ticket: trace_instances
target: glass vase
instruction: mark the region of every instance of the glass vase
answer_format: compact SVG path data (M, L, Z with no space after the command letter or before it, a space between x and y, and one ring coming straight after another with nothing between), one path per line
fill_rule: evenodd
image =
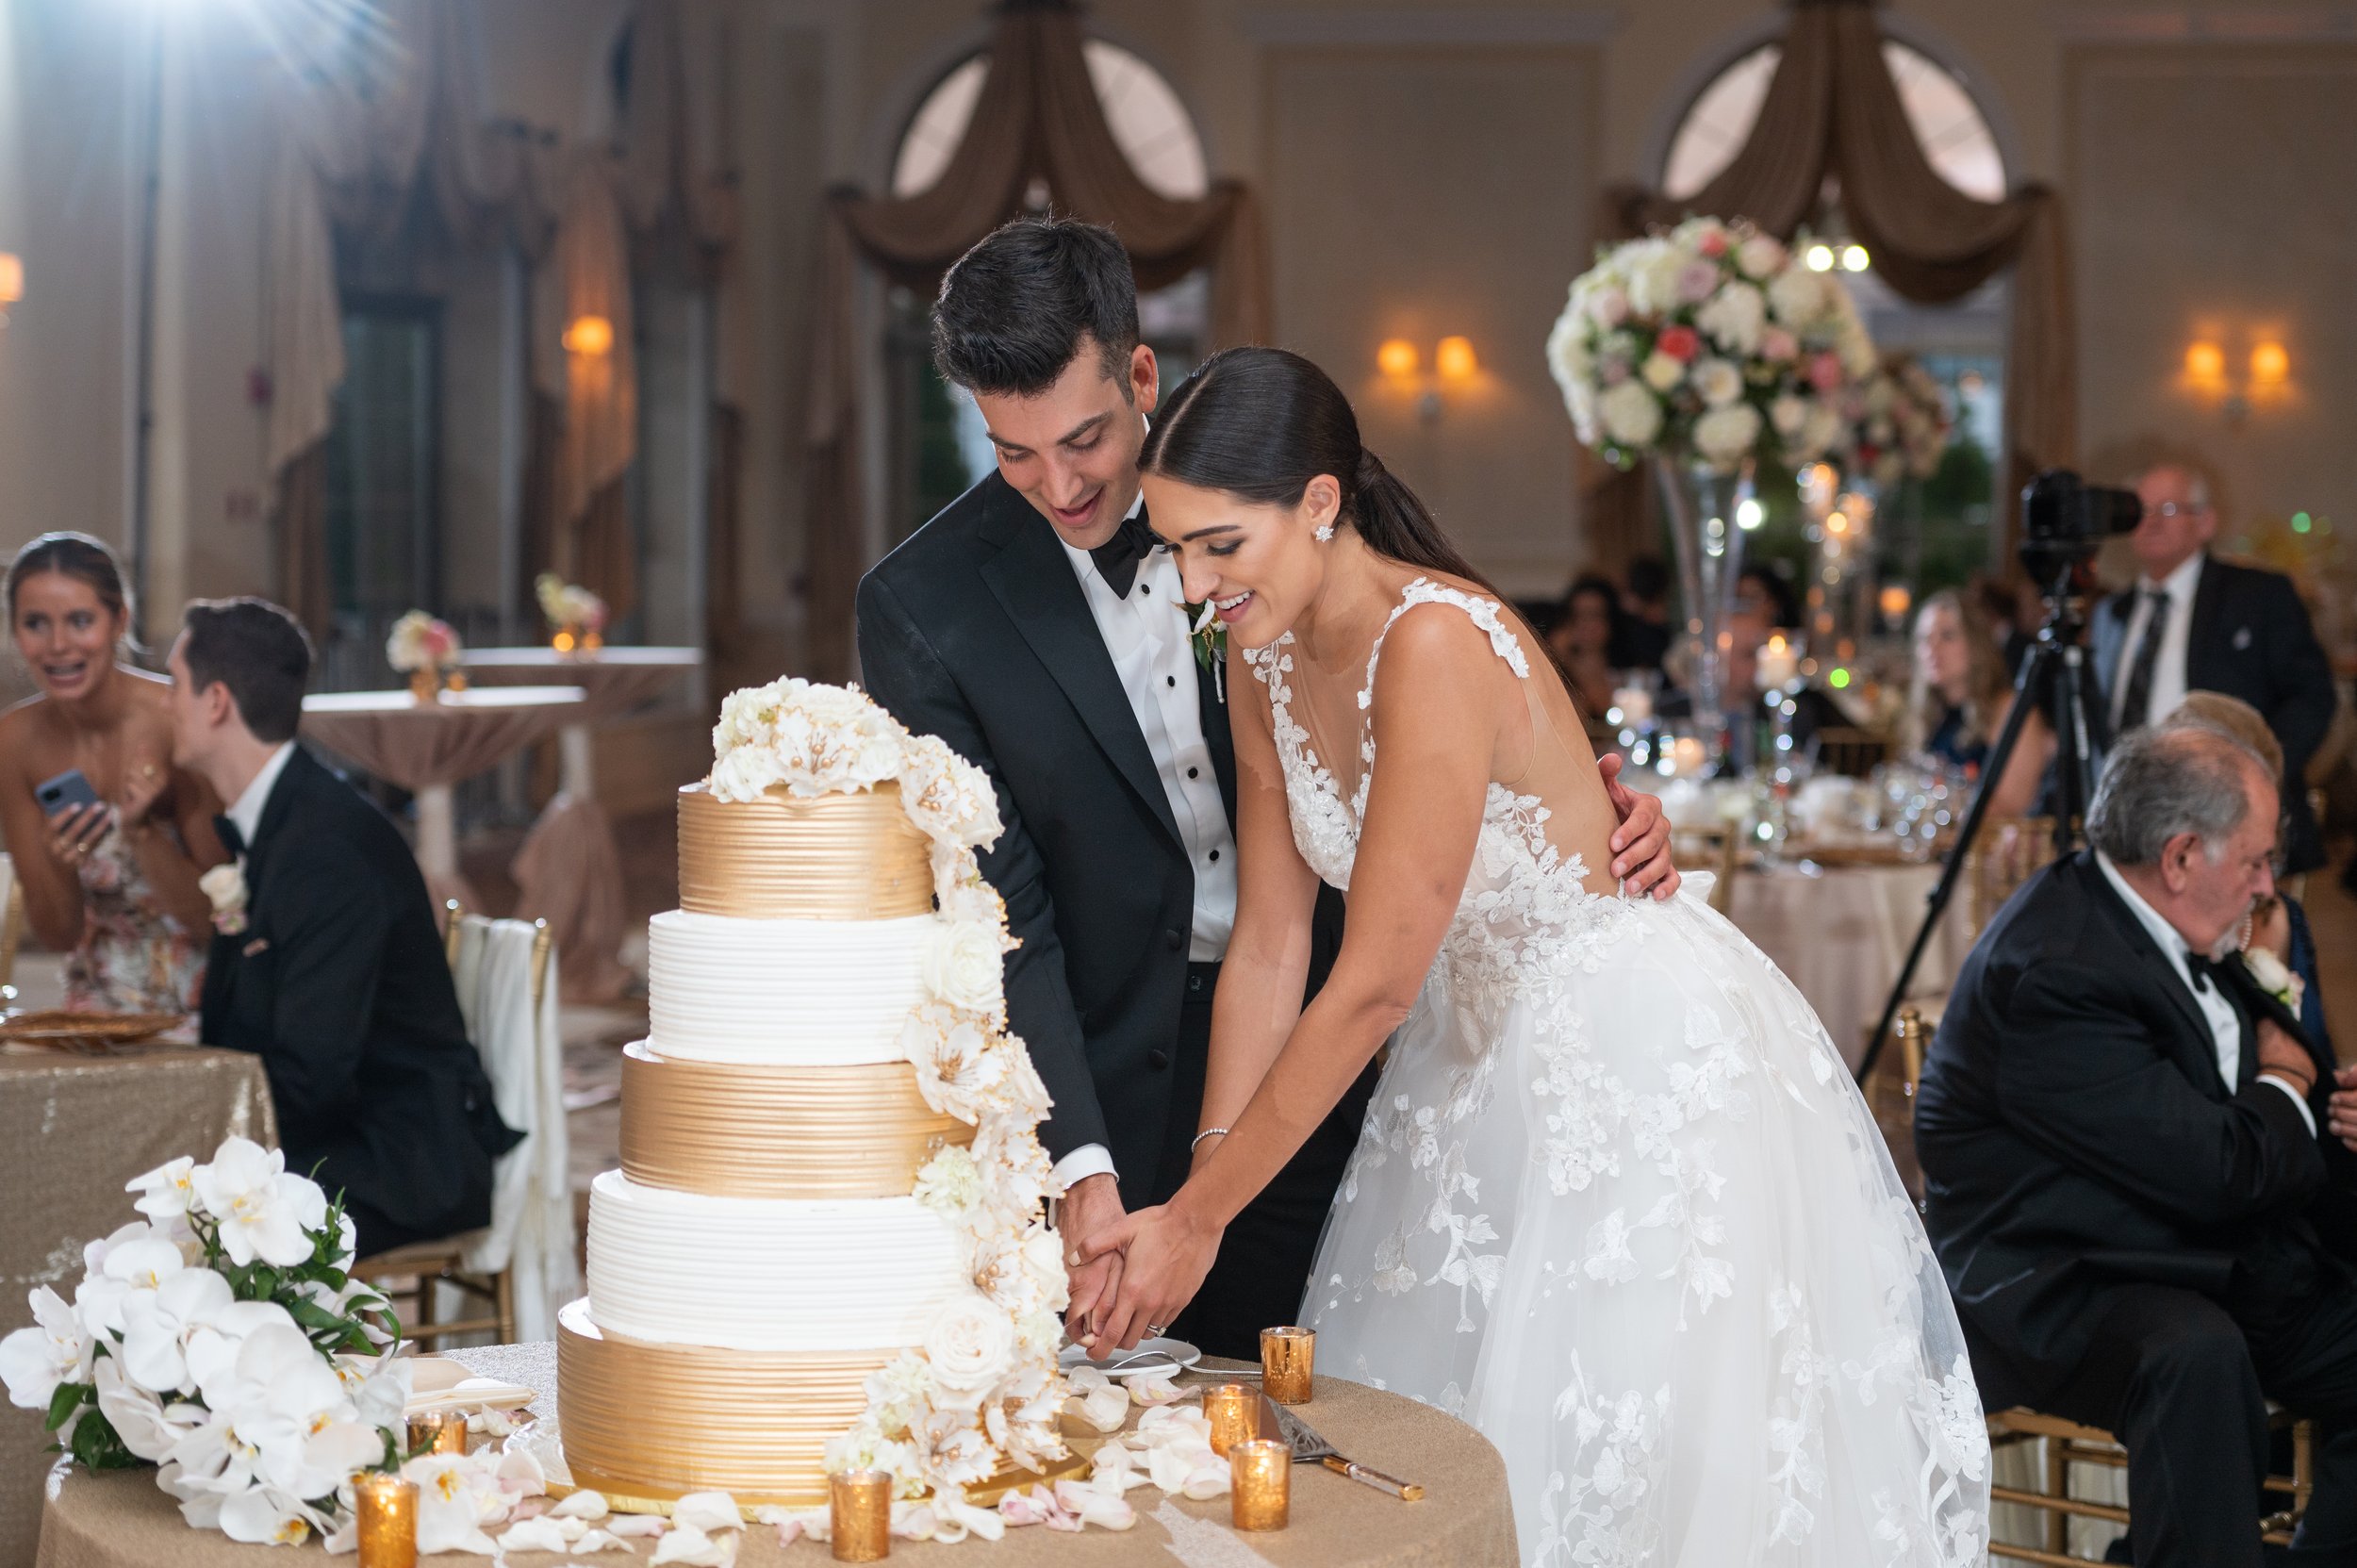
M1687 456L1664 454L1654 458L1654 469L1670 522L1693 660L1689 687L1694 720L1714 771L1725 750L1726 679L1731 645L1728 625L1736 584L1741 572L1745 532L1740 519L1755 497L1755 468L1751 458L1725 471Z

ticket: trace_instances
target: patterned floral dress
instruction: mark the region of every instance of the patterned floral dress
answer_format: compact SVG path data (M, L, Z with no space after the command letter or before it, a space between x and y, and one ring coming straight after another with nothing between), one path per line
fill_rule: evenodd
M1786 977L1707 903L1702 876L1667 903L1589 892L1587 868L1548 841L1549 801L1492 782L1459 910L1389 1060L1325 1233L1305 1308L1329 1370L1439 1406L1479 1427L1505 1455L1525 1563L1554 1565L1957 1565L1980 1562L1987 1527L1988 1453L1979 1402L1950 1296L1865 1103L1819 1020ZM1251 656L1269 695L1295 847L1323 880L1347 890L1376 762L1372 719L1382 635L1374 640L1359 697L1357 779L1337 777L1296 718L1291 635ZM1531 661L1491 601L1419 578L1383 628L1418 604L1452 604L1487 633L1495 653L1527 683Z
M186 1015L198 1010L208 933L191 933L163 908L121 831L109 831L77 866L85 914L84 937L66 961L66 1006L68 1010Z

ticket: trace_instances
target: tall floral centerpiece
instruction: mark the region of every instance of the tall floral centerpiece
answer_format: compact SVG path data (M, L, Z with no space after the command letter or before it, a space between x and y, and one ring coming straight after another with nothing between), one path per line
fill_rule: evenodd
M464 679L456 673L464 647L452 626L421 610L414 609L403 615L392 626L387 641L387 657L393 670L408 676L412 694L421 704L435 701L447 683L456 688Z
M233 1136L204 1164L180 1157L127 1184L143 1217L84 1248L85 1273L70 1303L45 1284L29 1293L35 1324L0 1339L0 1375L13 1406L46 1412L46 1426L72 1461L94 1470L152 1466L190 1524L250 1543L297 1543L349 1524L351 1477L402 1463L402 1418L410 1389L409 1362L396 1359L399 1329L383 1296L352 1277L354 1227L315 1182L285 1170L283 1154Z
M1781 241L1742 221L1691 218L1673 228L1610 248L1572 285L1569 302L1549 338L1548 356L1580 439L1622 470L1647 461L1658 479L1672 523L1689 632L1696 645L1693 700L1698 718L1722 714L1727 611L1741 561L1743 533L1761 520L1754 491L1755 463L1764 458L1798 467L1836 448L1845 434L1840 401L1852 383L1874 370L1875 353L1845 289L1830 275L1810 271Z
M1841 507L1846 522L1863 521L1887 539L1900 535L1905 555L1902 569L1909 585L1920 578L1921 549L1920 487L1938 469L1953 434L1955 413L1945 388L1914 355L1898 351L1884 355L1873 373L1854 385L1843 404L1847 428L1841 453L1847 490L1865 503ZM1871 534L1856 535L1845 528L1843 535L1811 534L1820 555L1816 575L1840 633L1859 636L1872 623L1875 556L1888 559L1887 550L1876 551Z

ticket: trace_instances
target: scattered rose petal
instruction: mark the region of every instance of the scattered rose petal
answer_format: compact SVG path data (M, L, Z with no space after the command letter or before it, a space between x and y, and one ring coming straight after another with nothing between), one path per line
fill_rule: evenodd
M734 1560L736 1545L736 1536L729 1533L717 1540L694 1526L680 1524L675 1517L672 1529L663 1536L650 1560L652 1565L678 1563L689 1568L724 1568Z
M1134 1527L1138 1518L1131 1505L1118 1495L1108 1495L1092 1484L1086 1484L1066 1478L1057 1483L1055 1494L1061 1506L1084 1524L1117 1531L1127 1530Z
M499 1538L499 1544L504 1551L531 1551L564 1552L573 1544L563 1528L563 1521L544 1515L514 1525Z
M623 1537L657 1537L667 1532L670 1522L658 1515L608 1515L605 1527L612 1533Z
M688 1494L678 1499L672 1507L671 1517L675 1527L683 1528L693 1527L706 1533L737 1529L742 1527L743 1516L732 1494L724 1491L707 1491Z
M602 1493L592 1489L582 1489L556 1502L551 1511L557 1516L593 1521L606 1518L610 1511L610 1504Z
M1171 1404L1179 1398L1179 1391L1170 1376L1160 1375L1130 1378L1128 1391L1129 1398L1134 1404L1144 1407L1154 1407Z

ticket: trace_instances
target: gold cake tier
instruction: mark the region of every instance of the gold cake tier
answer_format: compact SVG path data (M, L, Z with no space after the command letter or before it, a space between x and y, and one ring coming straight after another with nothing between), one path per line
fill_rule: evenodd
M799 799L774 785L763 801L719 801L701 784L684 787L679 794L678 839L682 908L693 913L741 917L829 920L888 919L926 914L933 907L928 840L906 817L897 784L888 782L866 791Z
M865 1379L898 1354L897 1350L852 1352L757 1352L688 1345L659 1345L603 1333L590 1321L585 1298L561 1310L557 1340L559 1420L566 1463L574 1485L625 1499L662 1503L703 1490L728 1490L741 1505L820 1506L829 1500L823 1446L853 1425L866 1409Z
M906 1063L802 1067L722 1065L662 1058L641 1041L627 1048L622 1069L620 1138L622 1169L632 1180L656 1187L723 1197L777 1199L858 1199L909 1196L919 1169L942 1145L970 1145L974 1127L929 1108L916 1088L915 1067Z

